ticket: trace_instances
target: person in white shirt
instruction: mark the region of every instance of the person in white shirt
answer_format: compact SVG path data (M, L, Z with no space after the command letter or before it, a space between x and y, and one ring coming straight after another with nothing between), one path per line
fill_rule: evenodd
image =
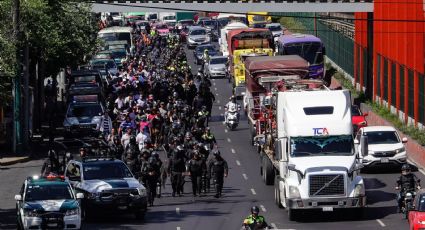
M124 148L125 149L129 143L130 141L130 139L132 135L132 129L130 128L129 127L124 135L122 135L121 142Z
M236 98L235 96L231 96L229 102L224 106L225 108L225 112L224 116L226 124L227 122L227 118L228 110L231 109L236 109L238 112L240 109L240 105L237 103ZM238 121L239 119L239 113L237 114L238 116Z
M148 140L150 140L150 138L148 134L144 132L139 132L139 133L136 137L136 143L138 144L140 152L141 151L145 148L145 145Z
M115 104L117 109L120 110L123 108L124 104L124 100L122 95L119 95L117 99L115 100Z

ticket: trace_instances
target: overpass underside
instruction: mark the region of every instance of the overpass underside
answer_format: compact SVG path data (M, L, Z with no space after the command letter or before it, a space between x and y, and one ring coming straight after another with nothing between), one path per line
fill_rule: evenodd
M157 1L94 1L92 12L127 12L144 11L153 12L182 11L202 11L230 13L263 12L373 12L373 2L369 1L351 0L298 0L270 0L254 1L250 0L246 1L218 1L211 0L197 1Z

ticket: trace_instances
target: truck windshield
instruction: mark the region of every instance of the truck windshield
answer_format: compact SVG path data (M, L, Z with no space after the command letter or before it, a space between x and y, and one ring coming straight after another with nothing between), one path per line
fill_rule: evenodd
M113 162L109 163L88 163L84 165L84 180L103 179L117 179L133 177L133 176L124 163L118 162Z
M284 54L289 55L299 55L312 65L315 65L322 64L323 60L322 46L321 43L317 42L305 42L301 43L296 43L286 44L284 48Z
M319 156L347 156L353 154L353 140L351 135L342 135L338 136L322 136L300 137L295 137L291 138L291 156L294 157Z

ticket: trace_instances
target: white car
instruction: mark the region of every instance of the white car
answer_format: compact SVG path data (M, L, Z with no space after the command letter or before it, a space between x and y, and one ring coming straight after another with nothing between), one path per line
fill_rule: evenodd
M74 193L69 182L65 181L63 177L49 175L46 177L40 177L36 176L27 178L24 183L19 194L15 195L18 219L18 229L74 229L81 229L81 208L78 199L81 199L85 196L81 193L74 194Z
M284 27L283 29L280 23L269 23L271 24L266 24L265 28L270 30L271 31L275 42L277 42L278 38L282 35L283 35Z
M356 146L356 150L362 158L362 162L364 166L372 166L382 164L393 164L400 165L406 163L407 159L406 149L404 145L407 141L407 138L400 138L399 134L395 128L390 126L367 126L359 129L354 142ZM362 148L366 149L366 145L365 140L367 140L367 154L362 156ZM360 138L363 136L368 138Z

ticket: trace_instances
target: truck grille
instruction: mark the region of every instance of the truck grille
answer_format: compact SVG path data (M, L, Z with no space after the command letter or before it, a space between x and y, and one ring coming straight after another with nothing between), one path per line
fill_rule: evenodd
M382 152L376 152L372 155L375 157L391 157L395 156L396 152L395 154L395 151L384 151Z
M344 175L342 174L334 174L330 175L312 175L309 177L309 181L310 185L309 192L310 196L326 196L345 195L345 190Z

